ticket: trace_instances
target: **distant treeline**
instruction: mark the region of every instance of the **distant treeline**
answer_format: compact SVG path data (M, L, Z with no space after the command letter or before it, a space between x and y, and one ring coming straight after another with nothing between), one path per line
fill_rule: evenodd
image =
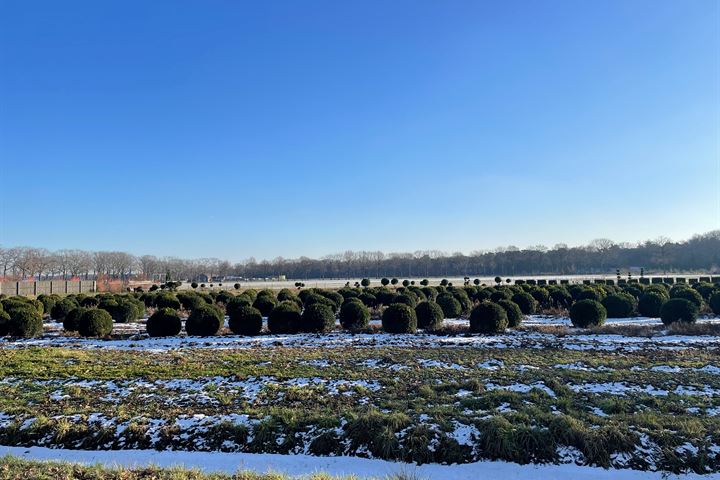
M307 258L243 264L237 273L246 277L267 277L284 274L289 278L350 278L387 276L406 277L433 277L475 275L482 276L508 276L550 274L564 275L613 273L616 268L626 271L630 268L643 268L648 272L692 271L715 272L720 269L720 231L713 231L682 242L674 242L663 238L638 244L616 244L606 239L598 239L585 246L575 247L557 245L551 249L540 246L523 249L510 247L490 252L473 252L468 255L457 253L448 255L437 252L421 252L383 255L379 252L350 252L325 257L317 260Z
M101 277L115 279L142 278L155 281L176 280L190 280L203 276L209 277L267 278L285 275L288 279L388 277L501 276L595 274L612 274L617 267L625 272L630 268L643 268L649 273L688 271L720 272L720 229L677 242L665 238L634 244L617 244L607 239L597 239L584 246L572 247L562 244L549 248L541 245L520 249L511 246L490 251L476 251L469 254L426 251L387 254L377 251L350 251L317 259L302 257L295 259L278 258L260 261L251 258L236 265L216 258L184 259L172 257L136 256L123 252L91 252L79 250L62 250L54 252L32 247L0 248L0 276L10 279L27 279L73 278L94 279Z

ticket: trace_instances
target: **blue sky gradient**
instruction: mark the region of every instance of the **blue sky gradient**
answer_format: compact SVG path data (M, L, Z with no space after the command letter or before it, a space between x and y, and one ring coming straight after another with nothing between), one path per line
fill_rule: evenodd
M580 244L601 236L628 242L665 235L678 240L720 227L720 3L712 0L676 1L319 1L238 2L234 1L0 1L0 245L21 245L229 259L316 256L346 250L410 251L424 249L467 252L501 245Z

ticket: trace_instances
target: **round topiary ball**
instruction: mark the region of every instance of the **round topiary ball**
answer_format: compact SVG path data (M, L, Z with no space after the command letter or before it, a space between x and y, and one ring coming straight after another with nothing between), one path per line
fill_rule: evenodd
M277 296L277 300L281 302L289 300L294 301L298 298L297 294L293 291L287 288L284 288L279 291Z
M222 290L224 291L219 292L216 298L215 299L217 303L221 303L225 305L227 304L230 299L234 298L234 295L228 291L226 290Z
M92 297L87 297L83 298L80 302L80 306L87 308L90 308L97 307L99 303L99 298L95 296L90 296Z
M678 322L689 323L694 323L697 319L699 311L697 306L692 302L684 298L671 298L662 305L660 312L660 317L663 324L668 325Z
M253 300L249 297L243 294L231 298L225 306L227 315L230 316L233 312L238 311L244 307L248 307L252 306Z
M176 311L170 308L161 308L148 318L146 325L146 331L150 337L162 337L175 336L179 334L181 330L181 320Z
M549 306L550 302L550 294L546 288L540 287L533 287L529 292L531 296L532 296L539 306L544 307Z
M695 290L686 286L685 288L678 288L671 290L670 295L670 299L677 298L685 299L691 302L699 309L703 306L703 299L701 295Z
M605 297L601 302L605 309L609 318L627 318L633 315L636 307L636 303L634 298L626 294L612 294Z
M89 309L85 307L77 307L68 313L63 320L63 327L65 331L72 332L77 332L79 329L79 324L82 314Z
M443 325L444 315L442 308L435 302L429 301L425 301L418 304L415 308L415 312L417 319L417 327L431 331L440 329Z
M77 302L73 299L69 298L65 298L55 304L50 312L51 318L57 321L62 321L67 314L72 310L79 306Z
M638 311L641 316L655 318L659 317L661 308L664 302L667 301L667 297L654 291L650 291L641 295L638 304Z
M376 306L378 302L377 298L372 294L368 292L363 292L358 297L368 308L372 308Z
M164 292L159 294L155 297L154 306L159 309L164 308L170 308L175 310L179 310L182 306L181 302L178 299L175 294L168 292Z
M118 323L126 323L131 322L137 318L137 310L136 306L132 303L126 300L120 300L109 312L114 321Z
M335 305L327 304L332 308L333 312L337 312L341 306L344 301L344 297L337 292L325 290L320 294L332 302Z
M191 311L199 306L203 305L207 303L200 295L194 292L179 292L176 297L180 303L182 308L187 311Z
M535 313L536 309L537 302L532 295L526 292L519 292L512 296L511 300L518 305L521 311L525 315L531 315Z
M407 293L403 293L397 295L393 298L392 303L403 303L413 308L417 305L417 301L416 297Z
M457 318L461 315L462 311L462 306L458 300L450 293L442 293L437 296L436 302L442 309L444 318L452 319Z
M504 308L496 303L488 301L484 301L473 308L470 314L470 331L476 333L503 333L509 324L507 314Z
M8 322L9 335L15 337L23 337L27 338L34 337L41 335L43 330L42 316L36 308L29 305L25 307L16 307L8 311L10 318Z
M9 324L10 320L10 317L8 313L0 309L0 337L3 337L9 335L10 328Z
M496 303L499 305L505 310L508 320L508 327L513 328L517 327L523 322L524 316L519 306L514 302L510 300L500 300Z
M333 311L330 307L320 303L316 303L305 308L302 314L300 325L300 331L312 333L326 333L332 331L335 326L335 315Z
M709 305L714 314L719 315L720 315L720 292L718 292L711 295L708 302Z
M505 289L500 289L502 290L497 290L493 292L490 296L490 300L496 303L500 301L501 300L509 300L512 298L512 294L509 290Z
M268 330L274 334L281 334L296 333L299 331L301 322L301 313L299 308L294 301L283 301L273 308L268 317Z
M598 301L589 299L585 299L575 302L570 309L570 318L573 326L581 328L586 328L599 326L603 325L607 317L607 312L604 306Z
M37 298L43 305L43 311L49 313L51 312L52 308L60 299L60 298L54 295L50 295L41 294Z
M193 310L186 321L185 328L188 335L193 336L212 336L218 333L224 321L223 315L220 309L211 305L203 305Z
M339 318L342 328L351 331L357 331L365 329L368 327L370 317L370 313L368 309L362 301L363 300L352 298L354 299L344 302L340 309Z
M89 309L81 314L78 325L78 330L79 334L85 337L103 337L108 335L112 332L113 322L111 315L107 311L100 309Z
M267 294L263 294L256 297L252 306L261 312L264 317L269 317L270 314L277 305L278 303L274 296Z
M233 309L229 314L229 327L231 331L237 335L245 335L252 336L257 335L262 331L263 318L261 312L255 308L249 305L244 305Z
M559 308L567 308L573 303L573 299L569 292L564 288L559 287L550 291L550 296L552 301L552 305Z
M399 304L392 304L385 309L382 318L382 325L384 330L389 333L415 333L417 329L417 318L414 310L407 305L398 303Z

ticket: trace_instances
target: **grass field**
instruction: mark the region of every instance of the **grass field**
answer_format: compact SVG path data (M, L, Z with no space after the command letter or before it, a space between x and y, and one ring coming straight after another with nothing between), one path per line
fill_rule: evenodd
M120 467L110 468L74 464L66 462L37 462L27 461L11 457L0 458L0 480L25 480L29 478L36 480L55 480L59 479L72 480L287 480L288 476L282 474L245 472L239 472L232 474L212 473L208 474L198 470L179 468L159 468L155 467L139 468L124 468ZM310 475L306 480L352 480L352 477L338 477L322 474ZM385 478L385 480L411 480L399 475Z
M717 336L558 335L528 328L486 343L483 336L409 335L394 343L354 344L364 336L344 334L308 335L306 345L286 344L287 337L263 336L261 345L243 344L241 337L226 337L221 349L206 339L159 348L149 341L107 341L75 340L73 345L10 344L0 350L0 445L47 446L74 449L143 449L358 456L421 463L465 463L486 460L506 460L519 463L566 463L657 471L706 473L720 471L720 371Z

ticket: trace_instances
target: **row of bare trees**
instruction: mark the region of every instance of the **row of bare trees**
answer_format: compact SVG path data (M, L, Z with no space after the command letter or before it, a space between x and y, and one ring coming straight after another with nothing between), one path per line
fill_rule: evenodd
M477 275L510 275L611 273L617 268L643 267L648 272L689 271L717 272L720 267L720 229L680 242L674 242L665 237L635 244L617 244L608 239L597 239L584 246L570 247L562 243L550 248L540 245L520 249L513 246L498 248L492 251L474 251L467 255L460 252L448 253L435 250L385 254L379 251L349 251L316 259L305 257L294 259L278 258L258 261L253 258L235 264L215 258L183 259L172 257L160 258L148 255L138 257L124 252L91 252L80 250L62 250L51 252L44 249L28 247L0 248L0 276L7 279L62 279L76 278L145 279L154 281L177 280L191 280L200 276L219 277L265 278L285 275L290 279L378 277L382 276L423 277Z

